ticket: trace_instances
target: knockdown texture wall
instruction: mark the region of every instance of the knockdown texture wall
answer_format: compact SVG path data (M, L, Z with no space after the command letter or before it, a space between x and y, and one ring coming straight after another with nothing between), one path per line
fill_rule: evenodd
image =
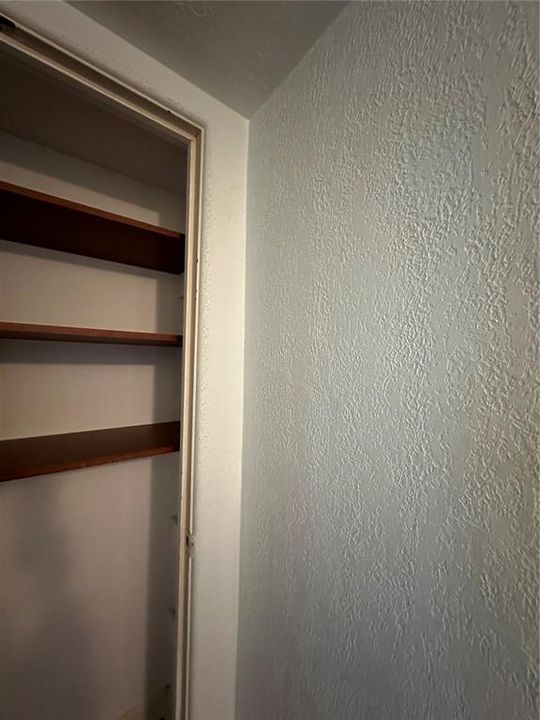
M537 717L537 604L535 510L537 471L535 456L535 245L533 192L537 184L535 107L537 10L535 4L471 3L352 3L257 115L250 127L246 319L246 365L240 619L237 700L238 720L531 720Z

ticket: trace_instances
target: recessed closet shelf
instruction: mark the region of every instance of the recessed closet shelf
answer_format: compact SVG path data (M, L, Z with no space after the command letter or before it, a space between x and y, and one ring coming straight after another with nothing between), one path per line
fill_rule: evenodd
M0 322L0 339L33 340L71 342L139 345L173 347L182 347L182 336L174 334L141 332L74 327L8 322Z
M185 237L182 233L152 225L5 182L0 180L1 234L2 239L29 245L180 275L184 269Z
M0 482L66 471L175 452L179 451L180 439L180 422L168 422L156 424L26 438L0 441Z

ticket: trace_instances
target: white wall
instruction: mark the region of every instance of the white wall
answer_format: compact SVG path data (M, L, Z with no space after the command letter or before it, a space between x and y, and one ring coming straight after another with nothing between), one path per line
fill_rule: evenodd
M200 293L200 332L198 365L195 518L196 540L194 575L192 687L192 707L194 720L231 720L234 716L238 591L239 532L242 406L245 219L247 141L247 121L146 55L64 3L17 3L2 2L0 6L5 13L52 38L132 85L201 123L206 129ZM81 659L95 666L96 656L85 656Z
M250 124L246 314L246 366L237 717L241 720L382 720L429 718L435 720L534 720L538 654L537 581L538 538L534 518L538 474L534 407L536 292L533 192L538 185L536 108L538 7L531 3L351 3Z

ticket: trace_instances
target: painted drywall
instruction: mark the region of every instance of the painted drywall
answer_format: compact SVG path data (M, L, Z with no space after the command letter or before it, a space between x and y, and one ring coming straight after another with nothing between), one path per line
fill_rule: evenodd
M177 458L173 455L119 464L112 469L94 468L3 484L0 494L0 567L2 571L2 651L0 661L0 684L4 717L96 720L119 718L128 708L144 705L147 698L170 682L174 655L174 620L171 612L175 596L175 537L169 509L175 506L177 491ZM129 372L129 364L124 360L124 372Z
M243 394L243 350L246 182L248 125L246 120L165 67L65 3L17 3L1 2L2 12L48 36L142 91L201 123L206 129L204 158L205 164L202 217L197 395L197 427L195 457L195 529L191 687L191 706L193 720L230 720L234 717L238 607L240 497Z
M533 192L538 185L536 103L538 13L534 3L351 3L250 124L246 311L245 402L237 716L241 720L532 720L537 717L538 628L535 423L536 237Z
M79 2L75 0L72 5L183 76L219 100L247 117L251 117L298 62L345 5L338 0L304 0L297 2L278 0L251 2L221 2L201 0L194 2L161 2L157 4L152 0L114 3L86 0Z

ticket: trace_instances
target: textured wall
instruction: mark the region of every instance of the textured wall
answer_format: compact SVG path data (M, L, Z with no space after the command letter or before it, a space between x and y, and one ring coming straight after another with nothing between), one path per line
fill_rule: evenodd
M535 292L533 191L537 183L535 107L537 7L533 4L358 3L349 6L257 115L250 127L248 218L245 419L237 715L240 720L531 720L536 717L537 613L535 505Z

